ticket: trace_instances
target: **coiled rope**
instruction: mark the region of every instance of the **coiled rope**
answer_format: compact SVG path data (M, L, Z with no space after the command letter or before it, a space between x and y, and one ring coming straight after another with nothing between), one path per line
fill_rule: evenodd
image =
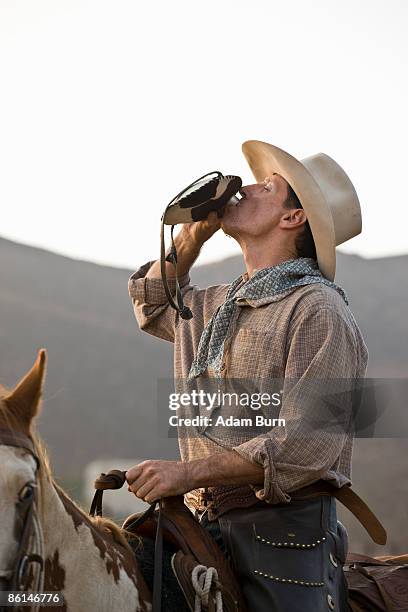
M198 565L193 569L191 577L192 584L196 594L195 597L195 605L194 612L202 612L203 606L207 609L209 601L209 597L212 587L215 587L215 612L223 612L223 608L222 595L218 578L218 571L213 567L207 567L203 565Z

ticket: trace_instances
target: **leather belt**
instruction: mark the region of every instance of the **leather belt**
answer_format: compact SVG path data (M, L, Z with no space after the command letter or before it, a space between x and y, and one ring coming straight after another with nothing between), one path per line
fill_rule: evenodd
M290 494L292 499L308 499L320 495L334 496L339 501L351 512L366 530L374 542L381 545L385 545L387 540L387 534L385 529L381 523L368 506L357 493L352 490L350 486L346 485L340 488L334 486L326 481L321 480L317 482L297 490Z
M333 496L347 508L357 519L365 529L375 543L382 545L386 544L387 538L386 531L381 523L361 497L347 485L339 488L322 479L312 484L288 493L292 500L307 500L320 495ZM213 487L200 492L197 497L193 498L189 494L188 501L199 511L208 510L214 519L224 513L220 502L224 502L231 494L236 501L235 508L246 507L257 504L264 506L270 506L265 502L257 500L252 490L247 487ZM224 510L224 512L228 511L231 507Z

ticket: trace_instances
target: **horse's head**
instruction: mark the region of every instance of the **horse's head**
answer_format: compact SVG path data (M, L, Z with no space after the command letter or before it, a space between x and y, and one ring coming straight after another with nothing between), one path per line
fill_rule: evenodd
M11 392L0 386L0 513L1 517L0 544L0 589L10 581L19 559L22 541L25 537L24 528L31 511L38 481L35 439L32 434L35 418L39 411L42 389L45 376L46 358L46 350L41 350L34 365Z

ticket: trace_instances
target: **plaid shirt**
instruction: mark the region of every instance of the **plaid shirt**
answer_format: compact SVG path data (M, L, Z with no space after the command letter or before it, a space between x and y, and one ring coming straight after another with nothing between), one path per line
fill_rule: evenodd
M321 412L321 422L314 416L314 427L305 427L315 396L312 381L329 381L333 389L341 379L350 382L364 377L368 358L366 346L351 311L337 291L322 284L313 284L292 289L271 297L238 300L241 312L228 330L221 370L223 378L234 380L292 381L284 395L278 416L286 421L285 427L275 427L259 435L250 428L224 427L215 435L208 431L203 435L188 435L188 431L179 430L179 444L182 461L190 461L232 448L245 459L264 467L264 486L244 487L251 492L240 496L246 506L260 499L270 503L290 502L290 492L321 479L327 480L339 487L351 482L352 431L343 425L352 415L352 395L344 392L331 396L330 415L341 413L336 426L326 427L327 412ZM175 310L168 305L161 279L145 277L153 262L149 262L132 275L129 281L129 292L140 328L150 334L174 343L174 372L176 381L186 380L204 328L218 306L223 303L230 285L220 285L201 289L190 285L188 274L179 279L185 303L190 307L194 315L191 320L181 320ZM186 495L186 503L196 509L200 491L194 491ZM175 282L169 278L170 289L174 294ZM242 277L242 283L249 279L246 272ZM212 376L211 371L206 371L207 378Z

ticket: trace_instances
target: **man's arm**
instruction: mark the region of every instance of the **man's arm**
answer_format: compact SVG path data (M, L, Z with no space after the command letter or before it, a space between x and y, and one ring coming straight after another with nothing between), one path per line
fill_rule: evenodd
M126 478L129 485L128 490L132 492L138 497L149 503L161 498L185 493L195 488L222 485L262 484L264 480L264 469L259 465L246 460L233 450L213 455L206 458L187 462L152 460L145 461L127 471Z
M198 256L203 245L220 227L220 220L217 216L216 212L211 212L205 220L191 223L183 224L180 231L176 236L174 241L177 251L177 272L180 277L187 274ZM161 278L160 260L157 260L151 267L146 275L147 278ZM168 278L175 278L175 268L170 262L166 262L166 274Z
M129 294L132 300L135 315L141 329L152 335L173 343L178 314L169 305L161 277L160 261L146 263L134 273L129 280ZM178 262L177 267L178 278L181 290L185 303L198 315L203 307L204 294L208 295L205 290L200 291L190 285L188 272L196 259L204 242L210 238L220 227L220 221L214 211L203 221L183 225L180 231L175 238ZM166 270L170 291L174 294L176 289L175 284L175 269L171 263L166 262ZM219 294L213 287L211 295L216 300Z

